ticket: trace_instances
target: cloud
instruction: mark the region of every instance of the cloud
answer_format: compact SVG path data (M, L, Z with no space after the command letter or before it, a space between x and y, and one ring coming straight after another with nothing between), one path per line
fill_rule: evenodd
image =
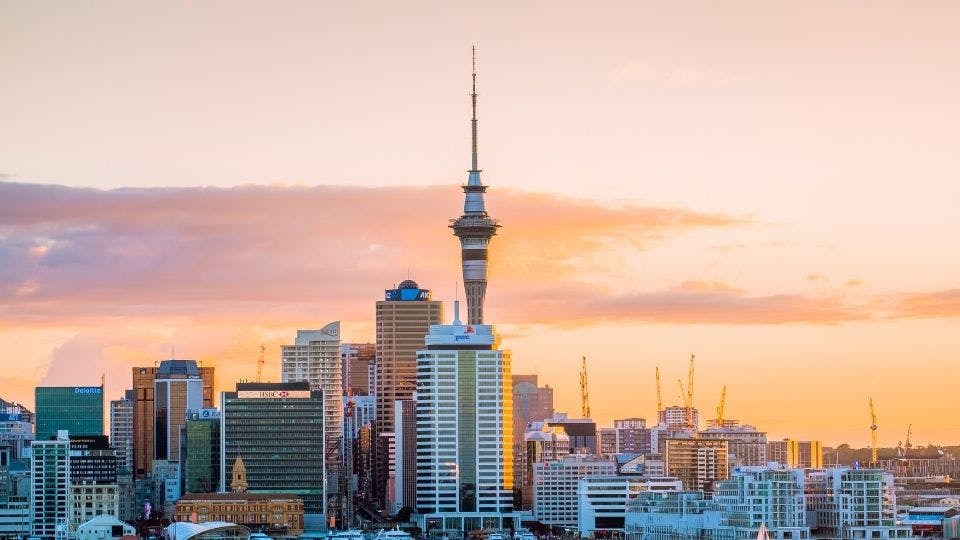
M299 321L322 305L329 318L367 320L371 301L405 276L408 268L424 285L459 281L459 244L445 225L461 210L462 194L456 187L388 188L245 186L233 188L91 189L0 182L0 325L65 321L72 323L115 317L211 317L248 323L252 315L276 322ZM505 226L492 244L491 275L508 295L546 277L558 283L574 279L585 263L603 264L604 254L623 249L642 250L669 237L700 229L738 226L745 221L734 217L673 208L614 206L541 194L499 190L487 199L491 211Z
M898 295L892 298L891 316L897 318L928 318L935 317L939 318L954 317L960 317L960 289L951 289L934 292L913 293Z

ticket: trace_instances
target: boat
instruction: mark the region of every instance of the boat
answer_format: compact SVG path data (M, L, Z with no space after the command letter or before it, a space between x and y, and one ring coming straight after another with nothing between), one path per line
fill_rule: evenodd
M397 527L390 530L381 530L377 536L377 540L413 540L413 536Z
M537 540L537 536L529 530L517 530L514 536L515 540Z
M333 531L328 534L327 540L366 540L366 538L362 531L353 529L347 529L349 530Z

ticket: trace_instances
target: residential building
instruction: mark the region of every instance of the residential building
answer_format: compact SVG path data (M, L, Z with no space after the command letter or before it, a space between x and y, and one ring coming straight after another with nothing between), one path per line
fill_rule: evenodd
M728 441L721 439L666 439L664 460L667 476L679 478L682 482L685 490L711 491L714 482L728 478L729 471L728 464Z
M417 374L417 351L423 347L424 339L431 325L442 323L443 310L441 302L433 300L430 289L423 289L414 281L408 279L401 282L398 287L385 290L384 299L376 302L376 333L375 362L371 365L372 391L376 404L373 440L383 442L386 434L395 432L394 415L395 401L411 400L415 391ZM376 443L373 448L374 473L373 484L374 497L383 503L393 491L387 488L391 459L386 446Z
M534 473L534 494L533 515L539 521L548 525L569 528L577 528L579 523L579 502L578 485L581 480L593 476L607 477L616 475L616 462L607 460L600 460L593 456L580 454L570 454L559 460L536 463L533 465Z
M242 455L249 493L291 493L299 495L303 501L306 523L312 528L326 526L324 448L324 426L325 412L323 391L311 390L309 382L289 383L238 383L234 392L221 392L221 445L220 486L226 486L238 457Z
M340 351L340 321L334 321L317 330L298 330L294 345L282 345L281 374L283 383L307 382L311 391L321 392L323 396L324 410L323 428L324 432L326 478L328 483L327 493L335 498L339 492L342 457L343 419L342 392L343 376ZM340 503L334 500L335 505Z
M68 387L35 387L36 419L36 440L47 440L55 437L58 431L65 430L77 435L104 435L104 398L102 386L72 386Z
M761 525L765 527L771 539L806 539L812 537L806 518L804 472L796 469L785 470L762 467L742 467L732 473L729 479L717 482L713 498L724 515L726 525L733 528L737 538L756 538Z
M459 303L455 302L454 322L449 325L432 325L425 339L425 348L417 354L417 386L416 407L417 429L417 512L422 513L444 513L477 512L495 514L513 511L513 458L512 387L510 353L499 349L499 339L491 325L464 325L459 319Z
M625 516L625 540L737 540L732 529L724 526L722 513L717 509L716 503L708 498L703 491L647 491L628 501Z
M808 521L814 536L819 538L868 539L906 538L911 536L910 525L898 525L896 518L896 500L892 473L877 469L857 469L838 467L824 470L806 469L805 488L807 500Z
M754 426L736 424L736 426L722 427L712 427L698 433L700 439L722 439L728 441L728 463L731 470L738 467L754 467L765 466L768 462L767 450L768 446L766 433L759 432Z
M617 533L622 534L625 530L626 502L637 497L639 493L647 491L679 491L683 488L679 479L666 477L625 476L589 476L580 480L577 487L578 503L578 521L577 530L582 537L598 536L598 533L607 536Z
M669 406L658 412L658 425L674 428L687 428L697 430L700 423L699 411L694 407L688 408L680 406Z

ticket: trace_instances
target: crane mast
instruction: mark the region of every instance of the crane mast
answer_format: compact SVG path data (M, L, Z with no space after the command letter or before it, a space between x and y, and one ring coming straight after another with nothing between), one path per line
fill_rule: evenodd
M722 428L724 423L724 413L726 394L727 388L725 384L722 388L721 397L718 406L716 410L716 418L715 423L717 428Z
M656 367L655 370L656 389L657 405L657 420L659 424L662 420L661 418L663 409L661 389L660 374L659 367Z
M691 354L688 372L688 380L686 388L686 394L685 405L686 409L685 413L687 427L695 428L693 420L693 396L694 374L695 355Z
M588 388L588 379L586 361L585 355L582 359L582 365L580 373L581 401L582 399L582 414L583 418L590 418L590 412Z
M264 360L265 346L261 344L260 351L257 362L256 382L262 382L262 373L264 364Z
M871 429L871 463L875 466L878 462L877 432L878 427L877 423L877 419L873 402L871 396L869 399L869 404L871 420L870 431Z

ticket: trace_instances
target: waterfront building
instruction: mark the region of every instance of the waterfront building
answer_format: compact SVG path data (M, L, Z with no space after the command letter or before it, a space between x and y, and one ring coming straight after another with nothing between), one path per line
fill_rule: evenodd
M569 528L577 528L579 521L579 500L578 487L580 480L593 476L602 476L607 477L616 475L616 462L607 460L600 460L593 456L580 454L570 454L557 461L540 462L533 465L534 473L533 485L534 493L533 513L535 518L546 525Z
M728 527L723 526L723 515L703 491L647 491L628 501L625 516L625 540L736 540L733 531Z
M499 349L499 339L491 325L464 325L459 319L459 303L455 302L454 322L449 325L432 325L425 339L425 348L417 354L417 464L416 499L418 512L508 512L512 510L513 484L512 381L510 375L510 353Z
M678 491L682 489L681 481L675 478L644 476L590 476L580 479L577 489L578 499L578 532L582 537L609 536L625 532L625 518L627 501L637 497L639 493L647 491Z
M819 538L870 539L906 538L911 536L910 525L898 525L896 518L896 498L892 474L883 470L838 467L824 470L806 470L805 483L806 501L809 523L814 535Z
M756 538L761 526L765 527L771 539L785 539L800 540L810 538L811 534L806 517L804 472L797 469L782 470L763 467L742 467L732 473L730 479L717 482L713 497L724 516L724 523L733 529L736 538Z
M221 393L221 443L220 486L227 486L237 459L242 455L249 493L291 493L300 496L303 501L306 522L309 528L326 526L324 451L324 426L325 412L323 391L311 390L309 382L289 383L237 383L235 391ZM342 403L338 395L337 404Z
M68 387L36 387L35 392L36 418L36 440L47 440L56 435L58 431L65 430L77 435L104 435L104 403L103 386L70 386Z

